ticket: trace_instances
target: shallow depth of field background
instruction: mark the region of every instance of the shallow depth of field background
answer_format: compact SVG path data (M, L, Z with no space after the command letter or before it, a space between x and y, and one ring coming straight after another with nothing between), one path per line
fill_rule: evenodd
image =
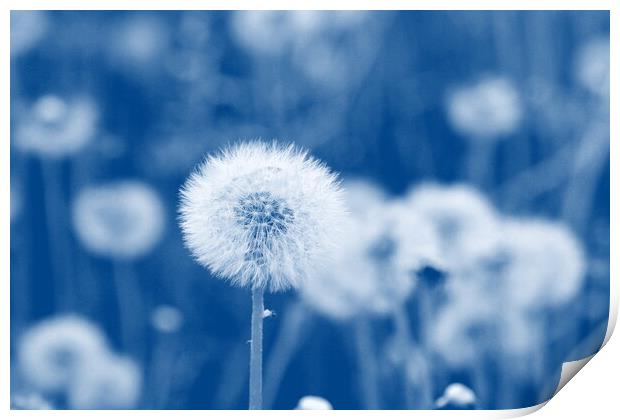
M349 181L362 179L383 188L388 196L398 198L422 182L465 183L481 190L501 215L543 218L562 222L575 234L584 250L585 276L578 295L541 315L545 360L536 365L520 359L525 374L509 374L509 395L499 395L502 368L491 359L481 361L487 376L481 379L469 366L453 366L436 353L424 355L432 361L430 394L436 400L451 382L488 389L480 408L513 408L533 405L549 397L558 381L561 362L587 356L598 349L606 331L609 299L609 13L603 12L338 12L255 15L236 12L12 12L11 21L11 307L12 400L16 409L38 406L100 408L114 406L167 409L246 408L250 291L233 288L196 264L183 245L177 219L178 188L203 156L239 139L281 139L305 147ZM277 386L267 383L269 407L292 410L303 395L323 396L337 409L366 408L353 341L354 327L350 321L339 321L299 303L298 293L267 294L266 304L276 315L265 320L265 360L267 365L285 319L304 313L293 338L297 344ZM59 392L39 392L18 362L20 338L37 322L67 313L78 314L101 328L111 352L132 366L129 372L109 380L108 386L123 390L118 397L105 397L105 385L74 400ZM128 180L148 197L134 205L147 206L148 232L137 233L130 244L100 243L100 232L75 210L82 191ZM381 408L402 408L404 403L398 381L384 371ZM388 318L377 316L370 321L378 354L384 350L393 326ZM103 200L126 202L135 199L112 191ZM142 220L117 226L120 236Z

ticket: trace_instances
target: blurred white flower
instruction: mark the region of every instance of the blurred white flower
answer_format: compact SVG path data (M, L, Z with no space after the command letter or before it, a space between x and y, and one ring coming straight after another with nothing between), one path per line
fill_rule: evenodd
M162 203L156 191L146 184L136 181L123 181L95 187L84 188L79 194L73 205L73 225L79 239L88 250L99 255L115 258L134 258L142 256L151 251L161 238L164 228L164 211Z
M508 360L512 363L527 360L542 349L542 327L526 312L520 311L515 307L505 303L497 292L484 287L476 287L476 283L472 286L471 282L461 282L459 290L451 294L451 299L438 313L433 326L430 330L430 348L441 356L443 360L451 366L461 368L470 368L488 356L497 357L505 364Z
M218 154L209 156L196 172L192 174L181 190L182 201L180 207L181 225L187 245L197 260L217 275L239 286L268 287L272 292L296 287L306 278L309 271L333 250L346 213L336 176L324 165L293 146L283 147L275 143L248 142L239 144Z
M604 97L609 97L610 77L610 43L608 38L596 38L591 40L581 47L577 55L575 65L575 76L578 82L591 92Z
M456 185L444 186L436 184L423 184L412 189L406 198L407 206L422 216L433 228L439 241L441 255L436 263L449 269L461 267L491 254L497 249L498 243L499 219L493 207L483 195L475 189L466 185Z
M15 136L15 146L22 151L36 154L43 157L54 158L61 158L77 153L92 140L96 132L98 116L98 111L92 99L85 97L62 98L54 95L47 95L39 98L24 115L17 122Z
M475 393L468 387L460 383L451 383L445 390L442 396L436 400L435 404L439 409L447 406L464 407L471 406L475 404L477 400Z
M455 367L471 367L479 360L485 357L483 350L491 344L496 344L498 339L496 330L493 324L496 320L498 315L492 305L480 296L473 295L461 296L441 309L436 316L433 326L430 330L429 345L432 350L441 356L448 365Z
M513 133L517 128L522 119L523 110L519 93L517 89L510 80L503 77L487 77L472 85L460 87L449 93L447 103L447 112L449 120L456 131L473 140L480 141L487 141L494 140Z
M239 43L250 50L262 54L277 55L292 47L297 42L315 33L321 26L324 12L314 11L275 11L235 11L231 19L231 30Z
M586 265L584 251L578 239L565 225L555 222L539 220L511 220L505 222L501 229L502 245L500 249L506 259L498 273L505 289L505 302L519 306L532 307L554 306L566 303L576 296L584 281Z
M304 299L313 307L323 314L338 319L347 319L359 313L387 314L407 299L415 285L415 272L426 264L434 263L439 260L439 244L431 225L400 201L386 201L384 192L370 184L357 181L345 183L345 196L351 215L343 230L343 243L328 264L316 273L312 282L308 282L302 289Z
M106 339L100 329L89 321L74 315L64 315L41 321L26 331L19 341L18 356L19 367L27 382L36 389L46 392L59 392L66 388L85 366L90 366L100 358L105 352L107 347Z
M83 370L70 387L67 398L70 409L128 409L135 408L140 397L142 382L142 375L138 366L130 359L110 354Z
M34 10L12 10L10 20L10 35L11 57L17 56L28 51L40 41L47 31L49 24L46 12Z
M310 396L305 396L300 399L297 405L296 410L332 410L333 408L330 402L323 398L318 396L312 396L308 395Z
M180 310L175 307L167 305L160 305L155 308L151 315L151 323L155 329L161 332L170 333L178 331L181 327L183 323L183 315Z
M11 409L26 410L50 410L54 408L51 403L44 398L40 395L36 393L27 393L21 394L21 393L16 395L11 398Z
M155 16L142 14L128 14L126 18L111 27L112 32L106 41L105 47L110 58L114 63L131 71L149 72L158 67L158 61L168 47L169 37L168 29L164 23Z

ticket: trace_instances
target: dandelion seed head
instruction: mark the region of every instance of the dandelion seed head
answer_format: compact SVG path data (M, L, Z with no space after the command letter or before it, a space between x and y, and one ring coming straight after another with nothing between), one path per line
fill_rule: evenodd
M560 223L541 220L524 220L512 219L505 222L502 227L502 248L506 254L506 262L501 273L506 289L507 301L518 306L533 307L555 306L567 303L578 293L584 281L586 264L584 251L579 241L567 227Z
M322 164L294 147L256 141L242 143L209 157L188 180L181 190L180 218L186 244L198 261L218 276L227 279L236 286L267 287L273 292L296 287L307 278L309 271L326 259L337 244L340 227L346 215L341 192L335 175Z
M437 316L433 327L430 331L429 346L449 365L455 367L471 366L477 360L484 355L485 346L497 345L498 333L495 324L497 316L497 309L482 297L484 296L471 293L464 293L440 311Z
M499 218L492 206L482 194L473 188L465 185L444 186L436 184L425 184L415 188L410 191L406 200L411 209L421 216L434 230L439 243L440 255L436 257L436 263L448 269L454 269L492 254L497 249L499 238Z
M461 87L456 89L448 95L447 110L449 121L458 132L473 140L482 141L491 141L512 134L517 128L522 119L523 113L520 96L516 88L510 80L503 77L487 77L472 85Z
M26 331L19 341L18 358L20 369L28 383L36 389L46 392L57 392L63 390L84 367L104 353L107 346L106 340L100 329L89 321L74 315L64 315L41 321Z
M84 246L93 253L102 256L123 259L130 259L142 256L151 251L161 238L164 228L164 212L163 205L156 191L146 184L138 181L123 181L95 187L88 187L80 192L73 206L73 223L76 234Z
M363 200L363 195L348 191L344 195L352 201L348 205L351 211L349 219L343 227L343 242L328 264L314 276L316 280L304 286L302 294L307 303L322 314L335 319L344 320L361 313L386 314L392 311L410 295L416 284L415 272L425 264L438 258L439 251L438 242L430 225L414 212L399 202L385 201L382 194L370 194ZM366 184L359 191L367 189Z
M333 408L330 402L323 398L318 396L314 396L308 395L310 396L305 396L300 399L297 405L296 410L332 410Z
M591 92L602 97L608 97L610 84L610 43L608 38L595 38L584 44L578 52L575 63L575 77L579 83Z
M68 394L68 404L71 409L130 409L135 407L139 399L142 386L142 375L139 367L132 359L110 354L96 363L81 372L81 373L71 385Z
M46 95L41 97L25 112L25 116L17 120L15 139L15 146L22 151L35 154L42 157L57 159L70 156L82 150L94 137L96 133L98 117L98 111L92 99L85 96L64 98L54 95Z
M278 55L288 50L302 39L311 35L322 25L321 12L313 11L235 11L231 20L231 29L237 41L246 48L259 54Z
M460 383L451 383L445 390L443 394L435 403L436 407L442 408L448 406L464 407L474 405L477 400L475 393L468 387Z

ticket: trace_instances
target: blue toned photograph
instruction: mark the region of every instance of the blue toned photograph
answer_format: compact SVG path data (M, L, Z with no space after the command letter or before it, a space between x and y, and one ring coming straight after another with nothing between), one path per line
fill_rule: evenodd
M563 363L593 355L600 349L607 331L610 301L610 11L11 11L10 26L10 401L13 410L367 410L499 410L531 407L551 399L559 386Z

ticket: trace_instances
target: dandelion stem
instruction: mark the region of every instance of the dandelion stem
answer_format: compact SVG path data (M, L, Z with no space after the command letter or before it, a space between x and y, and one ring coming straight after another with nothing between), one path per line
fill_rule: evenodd
M380 400L379 391L377 387L378 381L378 373L376 367L375 357L373 343L370 328L366 319L357 319L354 324L355 341L357 348L356 352L358 360L358 379L360 383L363 398L366 409L378 409L380 405Z
M263 297L263 287L257 287L252 289L252 307L251 330L250 370L249 405L249 410L258 410L262 409L262 350L263 328L263 314L264 310Z

